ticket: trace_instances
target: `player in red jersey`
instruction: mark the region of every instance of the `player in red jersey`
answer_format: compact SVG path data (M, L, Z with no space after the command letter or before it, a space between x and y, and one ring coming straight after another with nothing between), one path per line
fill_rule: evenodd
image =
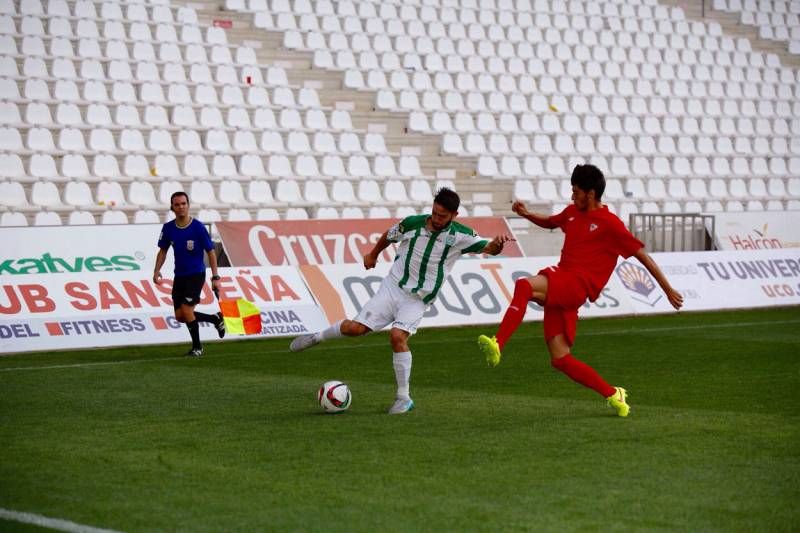
M593 165L577 165L571 177L573 203L558 214L550 216L529 212L524 203L517 201L511 206L514 212L542 228L551 229L559 228L566 234L559 265L543 269L535 276L517 279L512 300L494 337L480 336L477 343L492 367L499 363L504 345L523 320L529 300L533 300L544 307L544 335L553 366L575 381L601 394L616 411L619 416L627 416L629 412L626 389L609 385L594 369L571 354L577 328L578 310L587 300L596 301L617 263L618 257L636 257L656 280L675 309L681 309L683 296L671 286L661 270L645 250L643 244L631 234L620 219L608 210L601 200L605 187L605 180L601 171Z

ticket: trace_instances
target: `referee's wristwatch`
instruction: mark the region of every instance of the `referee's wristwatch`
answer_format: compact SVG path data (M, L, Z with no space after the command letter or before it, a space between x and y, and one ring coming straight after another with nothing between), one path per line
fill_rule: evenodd
M216 281L221 279L219 275L214 275L211 277L211 281Z

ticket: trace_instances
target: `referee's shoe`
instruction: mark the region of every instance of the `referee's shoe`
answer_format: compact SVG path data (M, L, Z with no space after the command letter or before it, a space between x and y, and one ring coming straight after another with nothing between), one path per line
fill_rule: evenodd
M185 356L190 357L197 358L202 357L203 353L203 349L202 346L200 347L193 347L187 352L186 352Z
M216 321L215 326L218 332L219 338L224 338L226 331L225 323L221 313L219 312L215 315L217 320Z

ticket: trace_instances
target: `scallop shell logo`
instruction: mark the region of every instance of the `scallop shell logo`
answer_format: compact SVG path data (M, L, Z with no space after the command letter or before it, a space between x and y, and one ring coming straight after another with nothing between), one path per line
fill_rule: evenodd
M655 289L655 284L647 271L641 267L630 263L624 262L617 267L617 273L624 286L629 290L646 297Z

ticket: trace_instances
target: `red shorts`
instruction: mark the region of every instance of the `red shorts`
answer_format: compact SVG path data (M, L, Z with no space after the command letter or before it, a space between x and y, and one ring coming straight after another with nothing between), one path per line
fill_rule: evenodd
M548 286L546 300L544 307L544 317L543 324L545 340L548 340L560 334L564 335L569 346L573 346L577 329L578 310L585 302L588 296L585 286L577 275L567 271L562 270L557 267L548 267L537 272L548 278Z

